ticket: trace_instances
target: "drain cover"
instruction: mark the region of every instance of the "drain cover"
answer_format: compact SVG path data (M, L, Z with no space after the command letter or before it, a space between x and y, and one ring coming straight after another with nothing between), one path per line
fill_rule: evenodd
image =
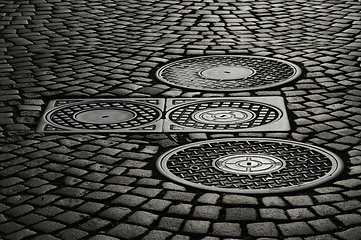
M303 143L279 139L263 138L230 138L228 139L219 139L199 142L185 145L176 148L163 154L157 161L157 167L159 171L167 177L177 182L187 185L205 190L234 193L251 194L277 193L295 191L317 186L338 176L343 169L343 162L338 156L329 151L322 148Z
M131 132L229 132L289 131L290 127L285 108L283 97L240 97L238 98L172 98L166 99L154 98L140 99L136 98L122 99L85 99L51 100L38 126L37 131L48 133L54 132L59 133L90 133L94 132L109 133L118 132L122 133Z
M206 132L211 131L215 132L219 131L236 132L277 131L289 131L290 127L285 108L283 97L240 97L238 98L181 98L167 99L167 110L164 128L166 132Z
M257 56L229 55L212 55L185 59L173 62L162 67L156 72L156 77L163 82L179 87L197 90L214 91L242 91L257 90L279 86L295 79L301 74L301 69L294 64L283 60L273 58Z
M37 130L39 132L55 132L60 133L77 132L81 133L92 132L134 132L145 131L162 132L162 112L164 109L164 99L111 99L95 99L91 100L85 99L79 100L73 99L71 100L54 100L49 103L47 110L40 123Z

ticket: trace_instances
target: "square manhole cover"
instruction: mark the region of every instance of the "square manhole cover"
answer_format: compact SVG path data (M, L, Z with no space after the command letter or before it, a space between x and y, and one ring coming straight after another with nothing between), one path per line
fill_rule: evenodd
M254 132L289 131L290 128L283 97L239 97L237 98L183 98L167 99L166 112L164 127L165 132L219 132Z
M51 100L39 124L37 131L47 133L106 133L157 132L256 132L289 131L290 127L283 98L279 97L240 97L236 98L150 98L144 99L132 98L126 99L122 98L116 99L85 99Z
M54 132L59 133L110 133L119 132L123 133L130 132L162 132L163 121L162 118L165 103L164 99L153 98L155 99L81 99L59 100L51 100L38 126L37 131L48 133Z

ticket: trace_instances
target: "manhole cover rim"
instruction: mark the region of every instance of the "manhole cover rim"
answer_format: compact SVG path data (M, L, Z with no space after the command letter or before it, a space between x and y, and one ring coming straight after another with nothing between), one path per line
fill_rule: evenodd
M166 64L160 67L155 73L156 78L164 83L177 87L194 90L208 91L219 92L225 92L246 91L250 91L267 89L272 88L279 86L284 85L298 78L302 73L302 69L297 65L293 63L286 60L269 57L249 55L228 55L222 54L224 55L209 55L193 57L179 59ZM271 60L283 63L293 68L294 72L292 76L287 79L281 81L260 86L256 86L241 88L230 89L228 88L216 89L204 87L180 85L169 81L162 76L162 72L166 69L175 65L186 61L190 61L194 59L207 58L214 58L216 57L234 57L249 58L253 58L267 60ZM248 68L252 68L247 66L246 66ZM253 75L256 73L252 74Z
M266 138L223 138L219 139L200 141L179 146L169 150L159 156L156 162L156 169L165 177L181 184L203 190L208 190L214 192L232 193L241 194L262 194L283 193L294 192L299 190L310 189L330 181L336 178L343 172L345 165L342 159L336 154L328 150L321 147L310 144L286 139ZM209 143L221 142L220 141L224 142L255 141L263 142L274 141L297 145L312 149L325 154L332 163L332 168L325 175L318 179L311 182L302 183L298 185L277 188L259 189L246 189L224 188L203 185L198 183L187 181L178 177L169 171L166 165L169 158L174 154L184 149Z

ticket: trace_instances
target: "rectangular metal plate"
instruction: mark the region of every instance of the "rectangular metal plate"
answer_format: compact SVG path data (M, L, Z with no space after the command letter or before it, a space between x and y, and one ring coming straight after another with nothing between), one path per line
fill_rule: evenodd
M38 126L37 132L50 133L123 133L146 132L256 132L289 131L290 127L283 97L228 97L226 98L128 98L104 99L78 99L56 100L50 101Z

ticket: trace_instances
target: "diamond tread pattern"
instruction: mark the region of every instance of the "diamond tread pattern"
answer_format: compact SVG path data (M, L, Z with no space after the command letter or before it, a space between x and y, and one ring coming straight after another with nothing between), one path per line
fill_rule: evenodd
M177 108L169 114L169 119L173 122L180 125L200 129L239 129L250 128L255 127L273 122L279 119L280 115L283 115L280 111L273 107L249 101L239 101L235 100L231 101L227 101L210 101L199 103L195 103ZM212 109L223 108L225 109L234 107L240 109L249 110L254 113L256 117L248 121L242 123L232 124L210 124L202 123L198 121L193 117L194 113L206 109Z
M58 109L53 112L49 113L47 117L54 123L64 127L80 129L98 129L102 130L121 129L126 128L137 127L149 123L158 119L161 117L161 112L157 108L144 104L135 102L119 101L97 101L99 102L92 101L94 102L87 103L77 104ZM101 123L103 124L82 123L81 121L77 121L71 116L81 111L88 110L96 110L99 109L123 109L132 110L137 116L131 119L132 120L116 123L107 124Z
M249 141L241 142L226 142L202 144L198 147L191 147L178 152L169 159L167 163L167 167L171 173L180 178L190 182L222 189L226 188L251 190L256 189L276 189L294 187L303 184L308 184L318 180L328 174L332 169L333 164L328 157L315 150L300 146L284 143ZM225 173L215 168L212 164L213 160L221 156L227 155L233 153L258 154L270 155L282 159L286 162L287 167L281 170L266 174L252 175L238 175L229 173Z
M226 91L243 91L253 89L262 89L293 80L299 72L294 66L280 60L261 57L239 56L208 56L204 57L192 58L178 61L164 66L158 71L157 76L159 79L167 83L180 87L201 90ZM213 80L200 76L199 72L218 66L233 66L248 67L255 70L255 74L246 78L234 80Z

